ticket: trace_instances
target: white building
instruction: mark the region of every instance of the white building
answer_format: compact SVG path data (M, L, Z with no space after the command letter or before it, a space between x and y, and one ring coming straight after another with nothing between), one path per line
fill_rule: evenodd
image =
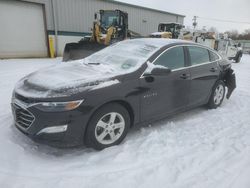
M17 0L0 0L0 58L27 57L47 57L49 54L49 38L52 37L54 45L58 55L62 55L65 43L78 41L85 35L91 33L91 28L93 24L94 17L94 13L102 9L105 10L110 10L119 9L128 13L129 25L129 29L143 35L147 35L157 30L159 22L177 22L182 24L185 16L181 15L133 5L110 0Z

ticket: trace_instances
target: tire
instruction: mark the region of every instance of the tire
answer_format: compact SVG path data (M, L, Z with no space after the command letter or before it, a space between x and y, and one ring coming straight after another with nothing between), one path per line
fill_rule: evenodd
M91 147L97 150L101 150L108 147L120 144L126 136L130 126L130 116L127 110L122 106L116 103L111 103L102 107L96 111L89 121L85 136L85 143L87 147Z
M217 81L213 87L211 95L208 103L208 107L211 109L215 109L221 105L223 101L225 94L225 85L223 81L219 80L220 81Z
M242 52L238 52L235 59L235 62L238 63L241 61L242 56Z

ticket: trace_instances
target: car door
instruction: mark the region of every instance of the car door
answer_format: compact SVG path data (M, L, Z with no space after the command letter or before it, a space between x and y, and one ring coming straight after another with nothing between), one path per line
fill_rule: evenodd
M210 50L207 49L199 46L189 46L187 47L189 56L190 64L191 81L190 96L190 105L198 105L206 103L208 100L212 90L212 88L218 78L220 70L219 70L217 61L220 57L217 55L217 60L216 59L216 55L215 53L210 55ZM211 56L214 55L215 57Z
M190 73L186 63L186 58L183 46L176 46L166 50L153 61L153 64L163 66L171 69L171 73L163 76L142 76L140 80L141 88L144 92L141 96L141 113L142 121L146 121L161 117L174 112L188 105L189 94L190 84Z

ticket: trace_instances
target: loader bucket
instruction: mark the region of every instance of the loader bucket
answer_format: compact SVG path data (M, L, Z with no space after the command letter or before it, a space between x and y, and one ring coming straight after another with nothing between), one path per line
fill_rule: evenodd
M74 60L82 59L102 49L106 47L106 45L97 43L98 42L84 41L80 41L77 43L67 43L65 46L63 56L63 60L64 62Z

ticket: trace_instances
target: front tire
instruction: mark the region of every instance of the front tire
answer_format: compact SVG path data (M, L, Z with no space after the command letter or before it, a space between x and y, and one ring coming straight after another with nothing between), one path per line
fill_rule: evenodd
M214 86L208 103L208 107L211 109L215 109L221 105L223 101L225 94L225 85L223 81L220 80L216 82Z
M124 138L125 138L127 133L130 126L130 116L127 110L122 106L113 102L102 107L96 111L89 122L85 136L85 140L86 146L91 147L98 150L101 150L108 147L120 144Z

